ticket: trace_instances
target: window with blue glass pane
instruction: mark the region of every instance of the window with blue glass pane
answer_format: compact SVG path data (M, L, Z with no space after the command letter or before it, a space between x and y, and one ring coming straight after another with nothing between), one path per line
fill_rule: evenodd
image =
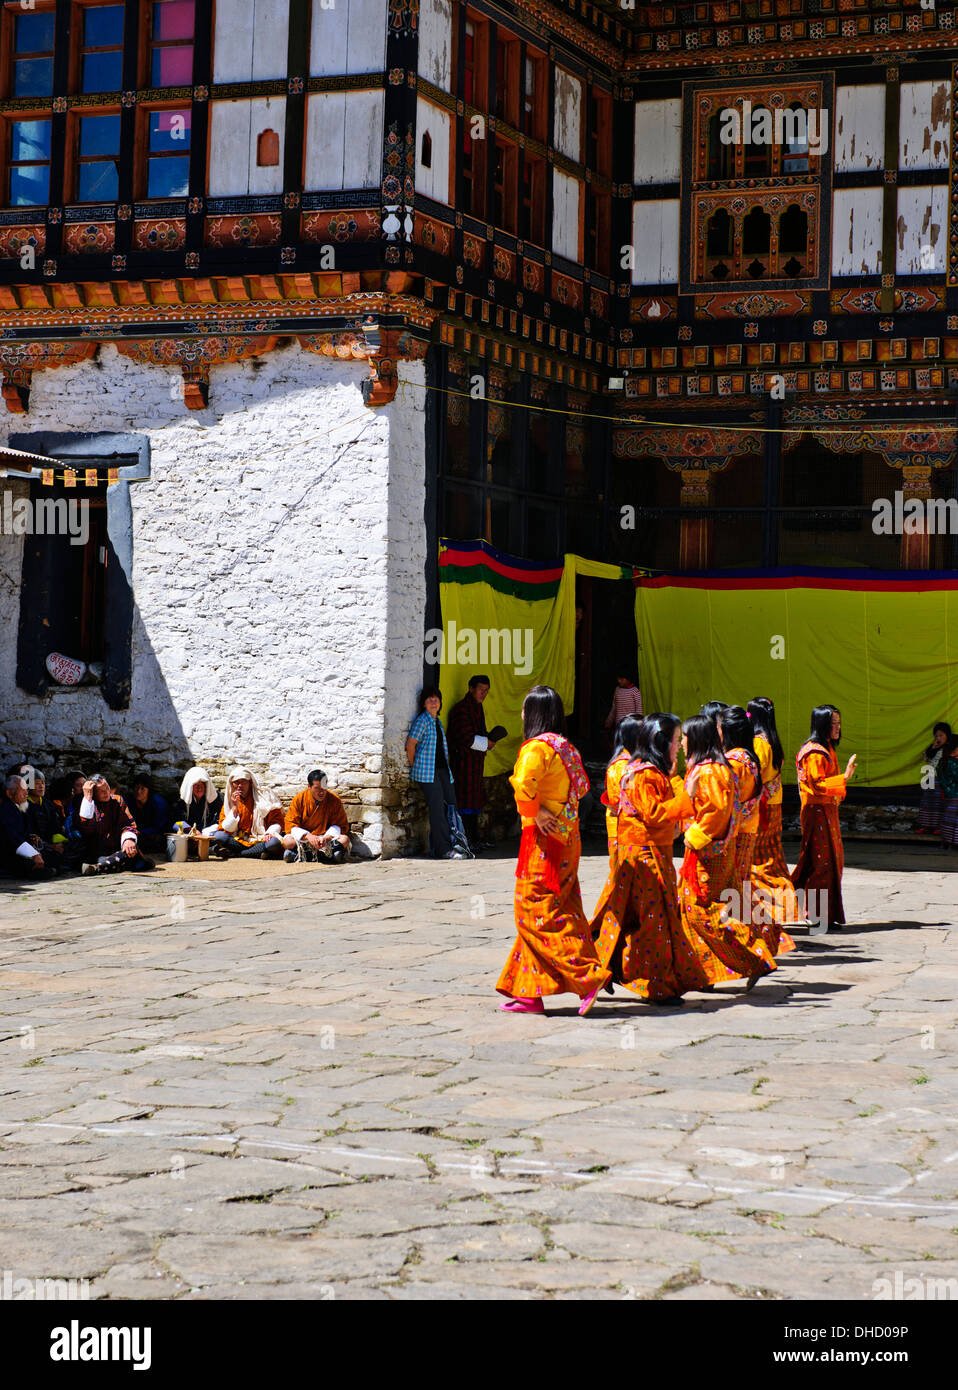
M118 171L120 136L120 114L107 114L81 117L80 122L77 174L77 200L82 202L113 201L118 197Z
M117 91L122 86L122 54L124 11L123 5L87 6L83 11L83 36L81 74L81 91L86 92Z
M49 201L49 173L51 124L49 120L29 120L11 122L9 206L42 206Z
M189 184L189 157L191 122L191 110L187 108L149 113L149 147L147 177L147 197L186 197Z
M14 96L27 95L48 95L52 93L53 79L54 16L52 12L17 15L14 20L14 55L13 92Z

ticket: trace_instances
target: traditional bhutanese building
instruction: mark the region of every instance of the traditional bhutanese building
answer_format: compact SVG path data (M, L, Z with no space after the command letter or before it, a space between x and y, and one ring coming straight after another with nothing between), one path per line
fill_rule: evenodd
M54 769L148 767L167 786L192 762L253 764L286 797L320 764L347 799L371 849L391 852L405 843L410 816L403 742L423 670L423 634L440 622L440 543L475 542L528 568L572 554L646 573L834 565L923 572L955 567L955 535L876 533L876 497L953 498L958 335L958 195L953 168L954 5L888 0L739 0L671 5L582 0L125 0L38 0L0 6L0 366L8 448L2 509L56 499L87 501L85 534L36 537L5 523L0 534L0 753ZM631 623L628 583L597 603L584 580L580 708L597 717L616 664L602 622ZM99 679L70 688L50 675L51 652L93 664ZM738 140L723 139L729 110L738 116Z

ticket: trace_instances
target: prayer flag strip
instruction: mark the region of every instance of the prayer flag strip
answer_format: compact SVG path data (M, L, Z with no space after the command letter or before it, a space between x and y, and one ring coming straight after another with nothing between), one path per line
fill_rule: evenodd
M75 487L77 475L75 470L69 469L65 469L63 475L63 486L70 488Z
M98 471L94 468L85 470L85 485L88 487L96 487L98 482Z

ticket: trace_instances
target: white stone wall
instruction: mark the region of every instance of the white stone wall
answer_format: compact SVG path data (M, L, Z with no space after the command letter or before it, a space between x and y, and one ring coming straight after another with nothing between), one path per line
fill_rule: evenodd
M401 386L392 405L366 408L359 391L366 364L323 357L290 345L253 361L212 369L209 410L192 413L183 404L180 374L139 366L106 344L92 363L34 374L28 415L4 420L2 437L31 430L136 431L151 438L151 479L130 484L134 532L134 623L132 699L128 710L111 711L96 687L54 691L41 700L16 688L15 663L23 537L0 536L0 753L5 765L24 755L51 770L148 767L166 784L195 760L220 771L234 761L249 762L287 802L314 764L327 769L332 786L346 793L373 852L399 848L398 819L408 777L402 746L421 676L425 584L423 363L400 364Z

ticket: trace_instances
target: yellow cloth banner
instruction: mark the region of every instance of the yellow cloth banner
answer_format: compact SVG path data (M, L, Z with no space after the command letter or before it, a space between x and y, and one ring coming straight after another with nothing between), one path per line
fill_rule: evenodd
M774 700L778 728L786 754L782 780L795 783L795 753L808 736L811 708L824 703L836 705L842 712L842 737L839 754L842 767L853 752L858 755L855 785L898 786L916 782L934 723L944 720L958 726L958 591L943 585L922 588L903 581L891 588L863 583L856 589L821 587L696 587L681 584L639 585L635 608L644 709L690 716L709 698L745 705L752 697L765 696Z
M572 707L574 692L575 577L579 576L619 580L630 570L566 554L557 591L543 598L531 600L514 596L486 581L440 582L443 631L442 657L439 683L443 698L442 721L446 723L450 709L467 691L469 679L476 674L487 674L491 681L490 691L483 705L487 730L500 723L509 735L487 755L484 770L486 777L512 770L521 740L521 708L527 692L538 683L556 688L567 711Z

